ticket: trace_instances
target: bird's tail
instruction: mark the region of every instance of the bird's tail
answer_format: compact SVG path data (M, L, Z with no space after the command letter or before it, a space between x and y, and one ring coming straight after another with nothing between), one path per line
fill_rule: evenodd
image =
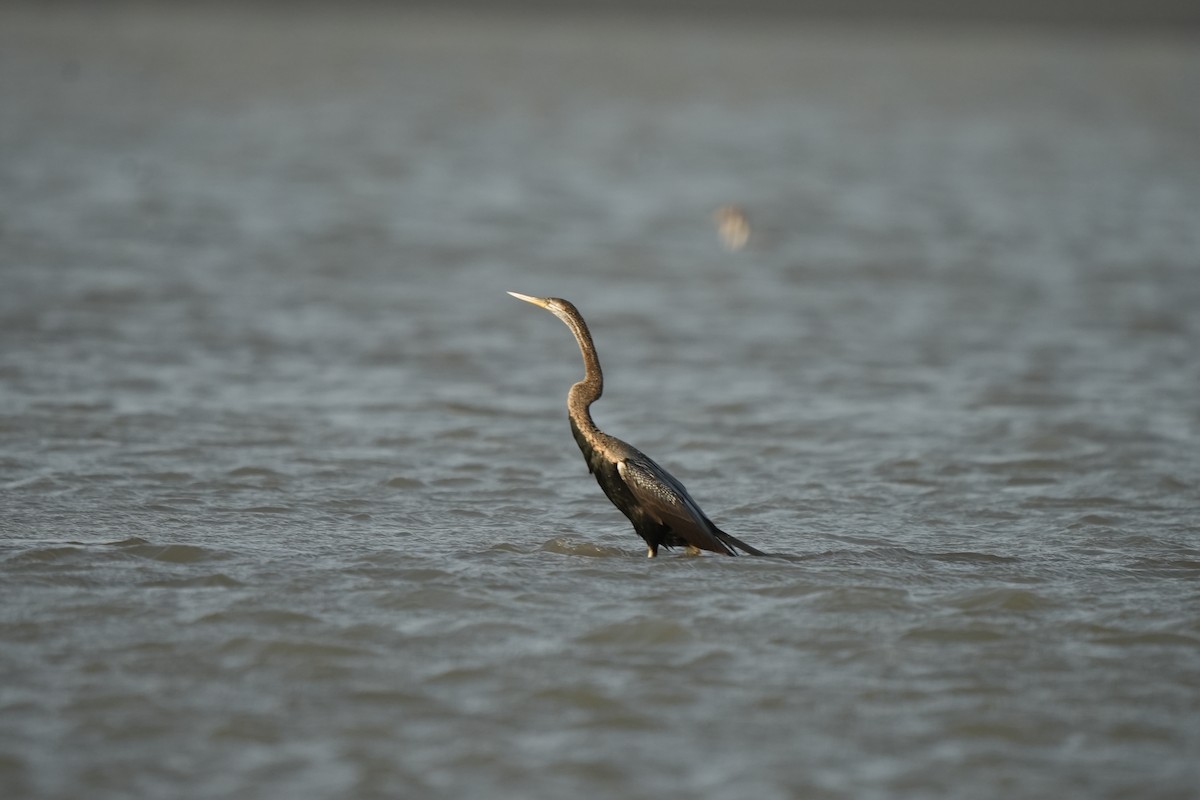
M747 554L755 556L767 556L771 555L748 545L732 535L725 532L714 526L714 530L715 534L720 541L732 549L736 547Z

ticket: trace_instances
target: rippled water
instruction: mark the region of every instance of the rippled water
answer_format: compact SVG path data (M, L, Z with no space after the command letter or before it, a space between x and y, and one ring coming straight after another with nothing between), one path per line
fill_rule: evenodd
M1200 777L1200 361L1200 57L1193 41L1025 35L592 20L588 25L395 16L35 14L6 10L0 32L0 795L7 797L1192 797ZM565 424L565 390L582 372L571 334L549 315L505 296L505 290L570 297L590 320L609 382L595 418L675 471L718 524L782 559L667 556L653 561L589 477ZM730 202L744 207L753 231L743 251L722 248L711 213Z

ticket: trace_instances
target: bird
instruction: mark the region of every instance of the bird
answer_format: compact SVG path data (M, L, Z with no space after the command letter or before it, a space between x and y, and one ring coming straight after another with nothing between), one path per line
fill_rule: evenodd
M509 291L511 296L547 310L564 322L574 335L583 357L585 377L571 386L567 399L568 414L573 435L591 472L608 498L628 519L647 547L647 558L657 557L660 548L685 547L690 554L708 551L734 557L738 549L750 555L762 556L766 554L722 530L707 517L679 480L635 447L599 429L592 419L590 407L603 393L603 376L595 346L587 325L577 308L567 300L554 297L537 297Z

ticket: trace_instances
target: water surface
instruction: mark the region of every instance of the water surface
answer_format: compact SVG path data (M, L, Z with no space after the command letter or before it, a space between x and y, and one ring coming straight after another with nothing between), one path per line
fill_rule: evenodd
M5 10L0 31L0 793L9 798L224 797L1191 797L1200 778L1200 404L1200 225L1200 52L1188 41L984 31L827 29L801 25L495 20L363 12L347 17ZM564 397L582 367L563 325L504 290L569 297L590 320L609 383L596 420L672 469L719 525L784 559L643 557L641 544L589 477L566 427ZM753 234L738 253L722 248L710 214L730 202L745 208Z

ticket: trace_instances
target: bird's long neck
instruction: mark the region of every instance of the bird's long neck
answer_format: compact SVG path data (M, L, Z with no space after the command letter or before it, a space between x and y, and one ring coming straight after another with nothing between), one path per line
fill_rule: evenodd
M581 351L585 369L585 377L571 386L567 399L569 415L576 427L590 438L599 432L590 415L590 405L602 395L603 387L603 377L597 354L589 330L581 317L575 314L562 318L574 334Z

